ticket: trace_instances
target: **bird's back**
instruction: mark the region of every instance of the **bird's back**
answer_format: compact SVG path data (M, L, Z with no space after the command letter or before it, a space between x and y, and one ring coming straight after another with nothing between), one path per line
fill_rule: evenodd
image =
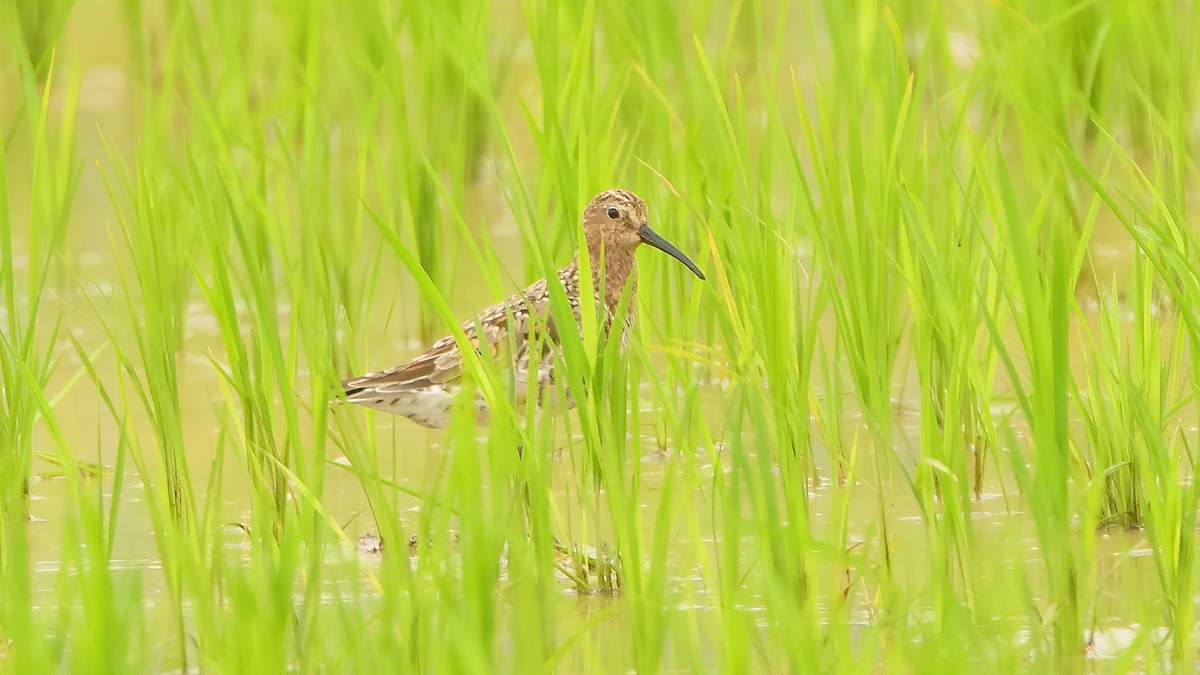
M554 385L551 350L559 343L558 329L550 312L550 293L547 281L543 279L508 299L484 310L475 320L463 323L461 327L469 343L479 352L486 348L498 367L507 368L511 376L512 393L519 405L527 398L530 373L536 374L538 403ZM462 386L462 353L453 336L446 336L408 363L386 370L347 380L342 383L349 402L407 417L426 427L443 428L448 425L451 407ZM580 316L578 266L574 263L558 272L557 277L564 290L574 316L575 330L579 330ZM480 423L487 423L488 411L483 399L477 396L476 408Z

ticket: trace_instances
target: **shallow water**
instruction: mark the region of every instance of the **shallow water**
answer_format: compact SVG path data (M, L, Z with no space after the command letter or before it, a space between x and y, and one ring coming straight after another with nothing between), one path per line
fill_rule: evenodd
M81 2L68 28L64 58L95 65L83 68L78 150L85 164L69 231L72 278L56 284L45 311L64 311L64 328L89 351L102 350L108 339L93 316L119 296L124 255L112 247L113 210L93 160L107 160L102 137L122 152L130 152L135 131L122 50L103 40L83 39L88 32L103 34L116 13L103 10L103 4ZM871 541L882 509L890 517L895 580L913 589L926 585L932 572L929 524L897 471L892 481L881 485L865 480L848 487L825 483L812 488L809 504L813 528L820 534L843 493L848 493L848 540ZM976 559L1001 562L980 569L974 583L979 607L1006 607L1025 570L1037 570L1040 560L1036 534L1010 474L989 469L983 497L972 502L972 527ZM1098 539L1094 658L1113 658L1129 643L1131 631L1151 616L1144 601L1155 576L1144 533L1110 530ZM208 358L223 349L217 325L206 305L194 298L185 313L185 349L178 360L184 433L189 443L189 472L194 485L208 484L224 410L219 374ZM134 466L127 466L114 547L114 573L135 578L150 601L166 592L143 490ZM694 519L700 531L681 531L671 539L666 561L671 582L684 600L678 605L719 635L717 582L697 568L698 549L715 559L719 554L712 519L704 512ZM35 592L44 599L55 597L63 545L63 519L69 509L63 480L45 475L34 481L29 536L33 554ZM439 474L444 436L386 416L375 416L381 449L392 449L382 476L418 492ZM400 362L420 352L423 343L402 325L414 314L414 292L402 269L387 269L380 285L383 308L365 332L374 368ZM93 389L85 383L72 388L55 409L69 441L83 458L111 467L116 459L115 428ZM604 595L579 595L564 578L561 603L579 626L606 612L613 614L587 634L580 653L629 653L620 615L625 609ZM366 501L355 475L331 466L326 473L324 505L353 539L374 533ZM894 382L897 457L911 470L919 442L919 416L915 368L901 366ZM1102 220L1092 241L1099 277L1128 275L1133 251L1119 224ZM247 523L249 484L241 458L228 451L223 464L221 522ZM643 508L655 508L672 460L657 450L652 428L645 428L640 461ZM471 273L472 260L465 246L458 249L456 284L448 292L453 307L461 317L495 300ZM521 236L504 208L489 223L490 241L514 278L521 274ZM842 589L821 588L826 597L845 590L851 606L850 621L868 627L879 611L878 602L859 583ZM11 194L28 193L29 149L16 145L9 152ZM565 453L556 463L553 483L559 503L570 503L574 471ZM468 194L468 209L504 202L500 187L483 181ZM81 364L67 342L59 345L63 364L51 392L67 384ZM418 532L419 499L399 495L396 504L407 532ZM762 599L748 593L737 600L746 614L762 625L768 620ZM703 396L712 417L723 411L721 385L709 382ZM706 479L715 471L706 454L697 453L694 467ZM851 432L863 428L847 396L847 418L840 422ZM834 475L825 452L817 450L820 476ZM101 377L116 379L112 359L100 359ZM27 218L24 201L16 200L12 217L17 224ZM145 419L134 419L136 436L152 438ZM874 467L864 459L858 476L874 476ZM706 493L699 489L689 503L707 505ZM653 518L646 518L645 540L653 540ZM1085 366L1077 353L1071 367L1079 375ZM279 319L286 326L291 307L282 306ZM49 475L54 467L40 461L36 471ZM0 95L0 120L11 116ZM50 449L49 438L42 434L37 449ZM528 60L515 65L516 80ZM329 581L332 599L338 581ZM931 620L918 613L912 620Z

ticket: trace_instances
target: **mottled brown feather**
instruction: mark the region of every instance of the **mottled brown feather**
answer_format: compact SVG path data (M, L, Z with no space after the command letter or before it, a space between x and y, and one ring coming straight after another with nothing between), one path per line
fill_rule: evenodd
M381 372L367 374L342 382L350 402L362 402L390 394L422 390L432 386L457 383L462 374L462 358L453 336L446 336L435 343L425 352L407 363ZM486 309L477 317L478 325L484 332L483 337L493 358L499 360L510 352L510 343L517 346L511 360L518 361L527 359L526 350L536 336L530 336L530 326L547 325L552 339L558 338L549 313L549 293L545 278L508 299ZM578 295L578 266L573 264L557 273L569 297ZM460 325L465 335L478 351L480 342L476 320ZM572 307L578 322L578 308L575 300ZM515 330L510 330L510 321L514 322ZM537 318L531 322L530 313Z

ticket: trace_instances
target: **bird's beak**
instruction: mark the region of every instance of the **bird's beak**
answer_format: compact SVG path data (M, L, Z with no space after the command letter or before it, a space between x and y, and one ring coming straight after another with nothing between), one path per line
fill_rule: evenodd
M704 280L705 276L697 266L683 253L676 247L651 229L647 224L642 224L639 229L639 234L642 242L668 254L680 262L693 272L699 279Z

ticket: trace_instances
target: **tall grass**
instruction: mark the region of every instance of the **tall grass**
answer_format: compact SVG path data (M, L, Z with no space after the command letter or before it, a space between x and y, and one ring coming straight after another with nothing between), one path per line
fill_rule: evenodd
M1057 1L972 6L917 0L896 3L644 2L299 3L292 8L167 0L125 3L107 25L109 57L81 36L105 10L88 2L1 6L0 291L0 487L3 504L0 663L20 673L60 668L245 670L604 671L1079 670L1112 632L1136 635L1114 668L1194 666L1194 409L1200 396L1197 243L1187 224L1192 199L1197 17L1194 8ZM591 305L554 352L557 386L575 408L520 409L505 360L465 349L467 392L444 433L337 402L340 378L401 363L441 334L467 345L459 323L581 253L580 211L590 196L610 186L633 189L650 203L652 225L706 269L705 283L654 250L640 252L635 335L623 357ZM1139 568L1140 546L1149 550L1155 584L1137 596L1111 580ZM90 59L117 59L121 85L106 99ZM1103 242L1123 239L1133 260L1113 267ZM555 325L572 323L562 290L551 286ZM493 410L487 429L475 423L476 394Z
M0 608L5 636L19 644L38 641L40 619L34 615L30 578L31 562L28 527L34 454L39 446L34 437L39 422L54 429L55 423L46 392L57 368L62 324L61 313L45 307L47 298L53 291L55 276L60 278L66 230L80 170L75 149L75 119L79 86L75 77L66 85L62 112L52 117L49 88L39 88L38 73L43 46L36 43L37 37L46 37L45 30L27 42L14 8L7 6L0 11L6 30L6 62L13 64L6 74L13 78L13 98L23 115L4 124L4 147L0 149L0 294L4 299L4 327L0 335L0 461L0 576L3 586ZM38 649L16 650L10 661L18 668L43 668L51 662ZM68 448L59 445L61 453L42 451L73 475L77 468ZM24 192L10 190L9 170L15 165L31 188ZM11 163L8 156L19 142L29 161ZM25 220L14 223L13 213L25 213Z

